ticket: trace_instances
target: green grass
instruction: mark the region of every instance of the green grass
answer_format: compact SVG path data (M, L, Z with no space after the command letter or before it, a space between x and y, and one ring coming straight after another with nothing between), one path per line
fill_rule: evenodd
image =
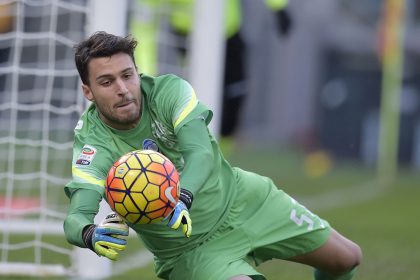
M362 247L364 258L355 279L364 280L380 279L395 280L411 280L418 279L420 272L419 266L420 256L418 252L420 225L418 216L420 212L418 201L420 197L420 174L410 170L401 170L395 181L387 187L381 187L375 183L375 172L357 162L344 162L333 161L332 167L320 177L309 177L304 167L305 155L300 153L286 152L282 150L260 151L251 151L247 149L241 149L230 157L231 163L270 177L289 194L299 199L312 210L330 222L331 225L344 235L358 243ZM269 280L282 279L295 280L312 279L312 268L280 260L273 260L259 266L258 270L265 274ZM156 280L153 271L153 264L131 270L123 274L109 278L109 280L128 279ZM130 248L122 254L123 260L141 249L141 244L136 240L129 240ZM330 205L325 205L323 198L328 197L334 192L334 203ZM27 277L21 278L0 276L0 279L32 279ZM47 278L51 280L64 278Z

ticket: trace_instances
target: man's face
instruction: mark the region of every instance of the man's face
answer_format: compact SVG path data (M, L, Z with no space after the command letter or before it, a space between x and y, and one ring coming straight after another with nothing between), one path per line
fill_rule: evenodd
M86 98L95 103L99 112L99 116L104 123L116 129L125 130L133 128L137 125L141 115L140 108L141 104L140 93L140 82L136 68L130 56L124 53L118 53L109 57L95 58L90 61L88 66L89 74L89 81L90 85L82 85L83 92Z

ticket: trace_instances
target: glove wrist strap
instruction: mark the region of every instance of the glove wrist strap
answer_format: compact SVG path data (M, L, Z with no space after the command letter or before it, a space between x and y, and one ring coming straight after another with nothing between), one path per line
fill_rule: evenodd
M193 195L189 190L182 188L181 187L180 195L179 199L185 204L188 210L191 208L193 200Z
M82 238L86 247L93 251L95 251L94 250L92 242L92 237L94 233L96 226L97 225L92 224L87 226L83 229L82 236Z

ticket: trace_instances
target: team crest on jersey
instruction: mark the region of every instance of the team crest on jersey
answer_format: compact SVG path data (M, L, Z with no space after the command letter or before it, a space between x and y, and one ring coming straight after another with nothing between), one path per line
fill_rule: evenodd
M160 152L159 148L157 144L154 140L150 139L146 139L143 141L142 148L145 150L152 150L158 152Z
M90 165L97 151L95 147L85 144L82 149L78 158L76 161L76 165Z

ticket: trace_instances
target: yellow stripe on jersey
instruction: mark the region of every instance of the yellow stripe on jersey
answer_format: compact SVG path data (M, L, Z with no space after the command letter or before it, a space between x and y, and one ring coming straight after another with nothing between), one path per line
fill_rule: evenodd
M73 176L76 176L92 184L102 186L102 187L105 186L105 180L100 180L95 178L91 175L80 170L75 167L72 167L72 170Z
M179 116L175 121L173 125L174 125L174 129L175 128L187 117L190 112L194 109L198 102L194 90L192 90L191 94L191 98L186 106L179 115Z

